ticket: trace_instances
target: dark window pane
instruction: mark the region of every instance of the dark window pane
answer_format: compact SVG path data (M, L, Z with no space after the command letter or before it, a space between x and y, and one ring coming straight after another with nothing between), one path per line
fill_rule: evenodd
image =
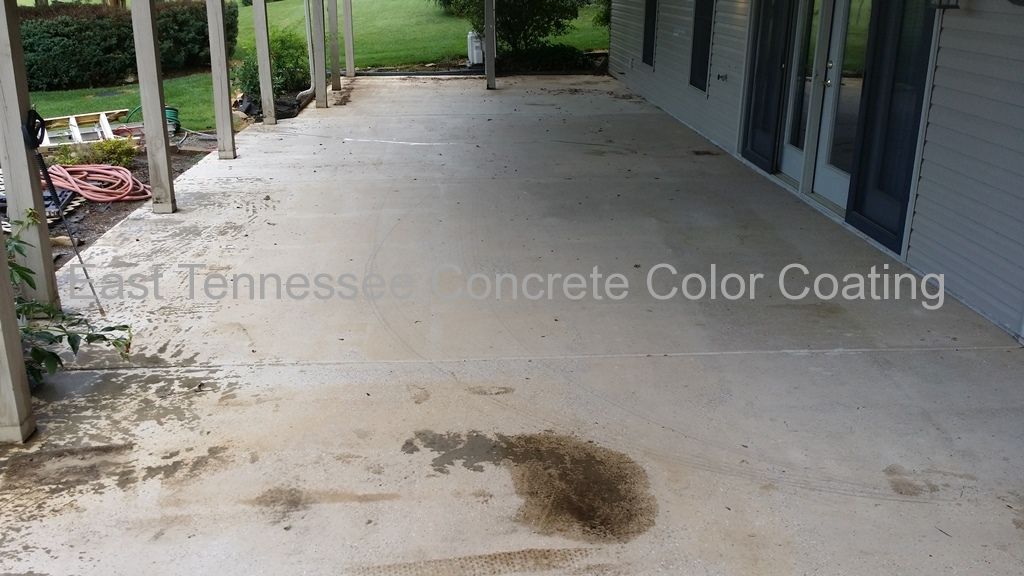
M690 84L703 91L707 91L711 51L715 3L714 0L697 0L695 4L693 41L691 53L690 74Z
M645 0L645 8L643 38L643 42L642 61L646 64L653 66L654 62L656 31L658 4L658 0Z

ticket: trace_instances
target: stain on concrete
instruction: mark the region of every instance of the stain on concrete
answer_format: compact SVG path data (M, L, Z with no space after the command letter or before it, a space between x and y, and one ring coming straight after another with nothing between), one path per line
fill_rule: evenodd
M466 389L472 394L484 396L493 396L509 394L514 392L514 388L506 386L471 386Z
M484 463L505 467L510 472L516 492L523 500L515 519L544 534L557 534L586 541L629 541L654 526L658 505L651 492L645 470L625 454L573 437L548 432L510 436L498 435L492 437L477 431L465 433L423 431L417 432L403 444L402 451L410 455L427 449L435 454L430 466L437 472L447 474L451 467L458 465L473 471L484 471Z
M407 389L414 403L418 405L422 404L430 399L431 395L430 391L425 387L417 385L408 385Z
M582 548L570 548L566 549L525 549L476 555L371 566L357 567L348 572L356 576L496 576L510 574L562 571L579 568L592 553L592 549Z
M371 503L400 499L399 493L360 493L334 490L322 491L313 491L292 487L280 486L266 490L256 497L244 502L260 508L267 512L273 523L280 523L300 513L307 511L317 504L334 503Z
M934 493L939 491L941 487L926 479L918 479L913 477L914 473L897 464L892 464L884 469L883 472L887 477L891 488L895 493L902 496L915 497L920 496L926 493Z

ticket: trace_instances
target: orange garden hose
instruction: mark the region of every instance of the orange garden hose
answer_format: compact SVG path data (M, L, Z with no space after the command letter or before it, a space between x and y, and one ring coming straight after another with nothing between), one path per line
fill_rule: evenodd
M97 202L134 201L147 199L151 197L150 186L141 183L129 170L121 167L106 165L87 165L69 166L55 165L47 168L56 188L74 191L86 199Z

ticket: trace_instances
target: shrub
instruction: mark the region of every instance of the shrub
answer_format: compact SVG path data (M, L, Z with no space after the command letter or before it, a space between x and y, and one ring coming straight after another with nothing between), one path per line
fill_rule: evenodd
M593 19L593 23L598 26L606 27L610 27L611 23L612 0L596 0L599 9Z
M496 0L496 16L497 38L499 51L509 53L517 53L548 44L547 38L563 34L571 29L573 20L578 17L580 8L586 5L589 0ZM478 33L483 33L484 27L483 0L452 0L454 13L467 19Z
M135 73L135 54L130 12L120 8L91 4L57 4L44 8L20 8L22 41L30 90L53 90L114 85L124 81ZM209 44L205 3L200 1L176 1L157 4L157 24L161 43L161 61L165 72L209 65ZM228 3L225 12L225 23L229 56L237 43L238 19L238 4Z
M512 52L502 55L498 62L498 71L505 74L546 72L544 73L577 73L581 71L597 72L596 67L583 51L575 47L562 44L554 44L531 47L517 52Z
M69 166L87 164L105 164L129 168L133 166L135 157L138 151L137 146L133 140L127 139L113 139L84 144L76 144L59 146L51 153L51 163Z
M272 75L274 94L275 98L284 93L302 91L310 85L310 78L307 47L304 37L293 31L276 29L271 32L270 42L273 71ZM234 82L236 89L258 101L260 96L258 65L255 50L246 51L242 60L233 70Z

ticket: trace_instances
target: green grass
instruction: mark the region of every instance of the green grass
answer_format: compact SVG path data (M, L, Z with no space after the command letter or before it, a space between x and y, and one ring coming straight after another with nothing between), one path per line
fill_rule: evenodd
M139 105L139 92L137 83L118 87L45 92L32 92L31 101L43 117L52 117L120 109L132 109ZM185 127L196 130L205 130L214 127L214 116L212 106L212 80L209 72L164 80L165 102L179 109L180 119Z
M383 67L438 62L466 55L466 35L471 27L465 20L444 14L431 0L353 0L356 65L360 67ZM139 103L137 85L119 87L31 93L32 101L44 117L60 116L123 108L133 109ZM166 104L179 108L183 126L195 130L207 130L214 126L212 106L212 85L209 72L164 80ZM594 25L592 21L597 9L589 6L583 9L569 34L551 40L584 49L604 49L608 47L608 29ZM268 17L273 28L292 29L304 35L305 27L303 0L284 0L268 3ZM240 6L237 57L254 46L252 7ZM33 0L19 0L19 4L34 4ZM340 47L344 58L344 42Z
M465 20L445 14L431 0L353 0L353 21L356 62L357 67L381 67L439 62L449 58L466 56L466 36L471 27ZM592 23L597 7L588 6L583 9L574 24L574 29L564 36L552 40L585 49L604 49L608 47L608 29L596 26ZM272 28L292 29L304 34L305 26L303 0L285 0L268 4L268 17ZM253 49L252 7L240 6L239 23L239 50ZM339 32L343 33L343 26L339 24ZM344 57L344 45L342 41L342 57Z

